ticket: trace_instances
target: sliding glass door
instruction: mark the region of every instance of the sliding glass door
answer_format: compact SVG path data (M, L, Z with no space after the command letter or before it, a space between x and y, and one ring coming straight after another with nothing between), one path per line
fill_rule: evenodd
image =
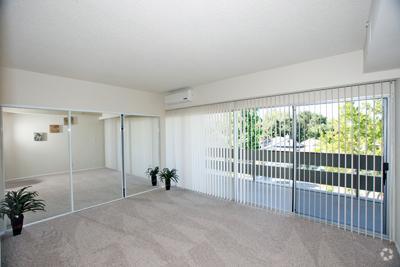
M323 221L335 224L348 230L376 234L386 234L385 219L385 184L383 168L386 156L384 146L386 131L384 125L388 122L385 114L387 99L384 93L388 89L386 84L371 85L351 87L328 91L311 92L307 97L313 99L314 105L304 105L296 107L296 119L298 123L297 136L300 146L296 152L297 163L296 200L295 211L300 214Z
M292 212L310 218L332 224L353 231L382 236L386 234L386 172L388 159L385 151L388 98L393 94L394 82L384 82L371 84L268 97L167 112L167 162L169 166L178 168L183 178L180 184L185 188L249 205L271 209L281 212Z

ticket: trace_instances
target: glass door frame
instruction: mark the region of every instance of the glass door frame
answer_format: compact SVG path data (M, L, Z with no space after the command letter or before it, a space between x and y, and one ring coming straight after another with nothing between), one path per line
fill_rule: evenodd
M304 215L299 212L297 205L298 196L299 192L297 192L297 182L299 181L300 163L301 161L297 146L298 131L297 126L297 117L299 113L299 107L313 105L315 104L291 104L284 106L290 108L292 111L290 115L292 120L292 131L290 135L293 141L291 162L292 168L291 203L291 212L303 216L316 220L320 220L320 219L311 215ZM240 192L238 192L239 184L239 163L239 149L238 131L239 127L238 122L238 116L242 109L232 109L233 117L233 161L234 182L232 186L232 200L238 202ZM374 100L382 99L383 134L383 145L382 143L383 155L382 162L389 162L388 147L388 124L393 122L389 120L389 114L390 106L389 106L391 95L387 96L377 97ZM388 236L387 230L388 224L387 219L388 205L387 196L388 198L387 188L389 183L386 181L383 188L384 197L382 203L384 212L382 217L383 231L382 236ZM343 101L334 101L333 104L339 104ZM348 103L358 101L354 99L351 101L347 101ZM340 184L340 177L338 177L338 181ZM343 223L344 225L346 222L346 218ZM342 223L338 222L341 226ZM326 192L322 193L326 195ZM340 197L339 193L338 197ZM334 223L330 222L327 223Z
M389 137L388 135L389 113L390 107L389 105L391 96L383 96L381 97L370 98L375 101L380 100L382 101L382 114L383 124L382 157L381 161L382 163L381 170L382 174L381 177L383 185L381 189L384 195L382 200L383 210L382 220L383 228L383 233L379 234L387 238L388 234L387 230L388 226L387 217L388 204L387 200L388 194L387 185L388 187L388 181L384 179L384 174L385 170L384 164L389 164L388 145L388 141ZM311 219L320 220L320 218L314 217L310 215L301 214L297 209L297 205L296 201L298 192L296 191L297 174L300 169L297 163L297 149L295 146L295 142L293 142L293 172L292 197L292 212ZM293 113L292 139L297 140L298 133L296 128L297 126L297 108L304 105L291 105ZM346 222L345 218L343 223L338 222L341 228ZM340 177L338 177L338 182L340 185ZM339 102L331 102L340 104L342 102L338 101ZM327 223L338 224L333 222L332 222ZM359 100L352 100L355 101L361 101ZM348 100L347 103L351 103ZM346 153L340 153L342 155Z

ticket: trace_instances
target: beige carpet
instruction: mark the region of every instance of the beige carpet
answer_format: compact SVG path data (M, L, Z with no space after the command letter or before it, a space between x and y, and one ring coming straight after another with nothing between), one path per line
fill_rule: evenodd
M74 197L74 204L76 210L84 208L121 198L122 194L121 183L121 173L115 170L106 168L93 169L95 170L79 171L73 173ZM32 186L31 190L38 191L40 198L46 201L46 212L39 212L27 214L26 219L27 223L36 221L65 213L71 211L70 185L69 174L60 174L56 175L49 175L37 177L29 179L21 179L6 181L6 190L16 190L24 186ZM153 189L150 180L145 178L126 174L127 194L129 195Z
M2 261L5 266L233 266L399 266L400 259L393 245L388 242L343 231L332 226L311 222L296 216L276 214L268 211L239 205L232 202L219 200L192 192L174 188L169 193L161 189L31 226L24 229L22 235L17 237L3 236ZM389 255L391 249L394 258L385 262L380 254Z

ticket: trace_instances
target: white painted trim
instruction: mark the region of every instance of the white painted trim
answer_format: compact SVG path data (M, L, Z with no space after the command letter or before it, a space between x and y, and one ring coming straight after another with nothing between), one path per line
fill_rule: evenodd
M129 195L126 196L126 198L127 198L143 194L149 192L157 190L164 188L166 187L164 186L157 186L157 187L144 191L136 193Z
M47 116L61 117L65 117L68 115L67 112L68 111L61 111L49 110L48 109L48 113L45 113L47 110L41 109L35 109L15 108L10 108L4 107L3 112L6 113L10 114L27 115L37 115L42 116L40 115Z
M118 118L121 116L117 114L112 114L114 115L109 115L103 116L103 115L98 118L100 120L104 120Z
M69 154L69 172L70 192L70 197L71 211L73 211L75 210L74 203L74 191L73 172L73 161L72 138L72 126L71 128L72 122L71 111L68 111L68 146Z
M122 191L121 193L123 198L127 197L126 196L127 186L126 181L125 162L125 118L123 114L121 114L120 117L120 135L121 141L120 139L121 145L120 143L121 149L121 179Z
M42 106L29 105L25 105L5 104L0 104L0 107L11 108L39 109L44 110L62 111L66 112L71 111L72 113L75 112L99 113L115 113L118 117L121 113L122 114L130 116L153 117L160 117L160 115L151 114L135 113L130 113L114 111L105 111L85 109L65 108L46 107Z
M238 153L239 149L238 138L238 111L234 110L233 113L233 127L234 131L233 136L234 140L234 156L233 154L234 160L234 187L232 190L232 197L231 199L236 202L238 202L238 187L239 183L238 170L238 159L239 155Z
M122 198L119 198L109 201L102 203L97 204L87 207L76 210L72 213L74 213L82 211L93 208L98 207L103 205L108 204L121 200L125 199L121 197Z
M57 218L62 217L66 215L72 214L76 212L75 210L75 212L71 211L64 213L47 218L37 221L25 224L24 225L23 227L29 227L29 226L37 224L43 222L49 221ZM12 231L12 229L8 229L5 231L10 232Z
M397 148L400 143L400 140L396 140L400 131L400 125L396 125L396 110L400 107L395 105L400 105L400 79L395 80L394 92L393 97L391 101L391 111L393 127L393 131L390 131L391 135L393 139L390 141L392 145L388 147L391 149L390 157L391 155L391 165L389 171L391 175L395 179L391 179L393 188L390 201L391 200L393 204L391 211L392 212L391 223L392 223L391 228L393 240L399 254L400 254L400 242L397 238L399 227L400 222L396 221L399 217L400 207L400 203L397 202L396 193L399 194L400 192L396 192L400 178L400 168L396 168L396 164L400 161L396 156L400 156L397 153Z
M387 229L387 233L391 241L395 241L396 235L396 225L395 221L396 215L396 155L396 140L395 131L391 131L388 129L396 129L396 114L395 110L396 100L396 93L395 88L396 84L393 80L391 87L391 96L388 97L388 126L386 130L388 131L387 136L387 144L394 144L392 145L387 145L387 154L389 165L388 177L387 184L387 219L386 223Z
M57 215L43 219L33 222L25 224L24 223L24 227L28 227L36 224L52 220L58 218L68 215L77 213L81 211L96 207L104 205L117 201L124 199L122 198L118 198L116 199L102 203L91 206L82 209L74 210L76 211L71 211ZM7 229L6 232L11 232L12 229Z
M161 135L161 118L159 118L158 121L158 140L159 138L158 143L158 161L159 169L162 169L166 166L162 166L161 163L162 160L160 159L162 158L161 153L162 152L161 149L162 140Z
M65 171L50 173L48 173L36 175L21 177L6 179L4 179L6 183L7 182L18 180L21 180L32 179L40 177L56 175L67 174L71 172L68 170ZM100 167L90 168L84 169L72 170L72 173L88 171L102 169L108 169L108 168L104 166L105 167Z
M24 225L24 227L28 227L33 225L52 220L58 218L68 215L78 213L82 211L90 209L109 204L115 202L119 201L124 200L127 198L147 193L153 191L158 190L164 188L160 186L160 187L155 188L141 192L130 195L125 198L119 198L109 201L102 203L97 204L87 207L73 211L71 211L57 215L47 218L37 221L29 223ZM12 231L12 229L7 229L1 232L0 233L0 237L6 233Z
M6 186L5 185L5 170L4 166L5 164L3 150L3 109L0 105L0 173L2 190L0 192L1 196L0 199L3 199L5 194L4 194ZM6 228L6 220L2 219L0 219L1 220L0 229L4 231ZM0 247L1 245L1 239L0 241ZM1 262L0 264L1 266Z

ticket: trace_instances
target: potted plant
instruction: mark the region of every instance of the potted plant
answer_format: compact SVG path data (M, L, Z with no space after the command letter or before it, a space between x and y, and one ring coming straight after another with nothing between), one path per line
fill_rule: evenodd
M159 168L158 166L154 168L148 168L146 172L146 175L150 177L152 182L152 185L155 186L157 185L157 175L159 172Z
M179 179L179 177L177 174L177 170L175 169L171 169L165 168L160 172L159 177L160 175L160 180L164 182L165 180L166 190L170 190L171 182L171 180L177 183Z
M24 217L23 213L31 211L33 212L40 211L45 211L45 204L43 200L37 198L39 194L35 191L26 191L31 186L27 186L20 189L16 191L11 191L7 192L4 199L0 203L0 213L3 219L6 214L11 221L12 228L14 236L21 234L23 223Z

